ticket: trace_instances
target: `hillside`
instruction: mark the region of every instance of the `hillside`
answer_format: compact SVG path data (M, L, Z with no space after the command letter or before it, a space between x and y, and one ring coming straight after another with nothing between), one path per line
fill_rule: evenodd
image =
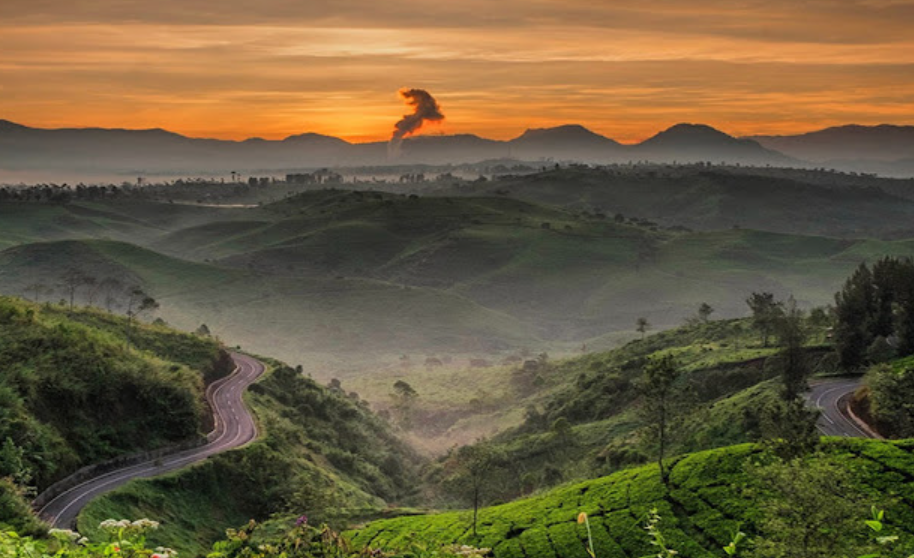
M587 529L576 521L580 512L588 513L596 556L609 557L643 556L656 552L643 528L651 509L656 509L661 517L661 529L668 544L685 557L720 556L738 528L753 538L758 537L759 492L744 492L753 484L744 466L763 457L755 446L747 444L688 455L671 461L671 486L661 484L656 464L623 471L602 478L560 488L529 498L479 511L479 539L474 539L470 530L472 513L453 512L372 522L350 533L357 547L405 549L414 544L436 547L458 543L493 549L494 558L586 558ZM895 548L900 553L911 550L914 537L909 531L914 512L905 479L914 471L914 447L908 442L884 442L847 439L826 439L821 454L812 457L810 463L829 464L851 475L850 483L872 503L886 509L887 533L900 536ZM848 543L865 538L869 507L863 504L854 531L833 534Z
M40 490L85 465L122 455L193 439L208 430L211 419L203 396L204 384L229 372L216 342L158 327L135 324L92 310L67 311L54 306L40 306L9 298L0 298L0 396L3 400L0 433L8 452L21 452L21 459L5 463L0 476L13 476L23 486L34 486ZM15 517L0 517L1 522L22 520Z
M749 139L738 139L706 125L694 124L678 124L661 132L639 144L632 151L637 158L658 161L696 162L701 161L723 162L762 166L766 164L780 166L786 166L796 162L776 151L764 148L758 143Z
M750 138L771 149L777 150L790 156L814 162L857 161L863 160L878 161L897 161L914 158L914 126L895 126L886 124L875 126L852 125L833 127L804 134L776 136L754 136Z
M430 484L440 484L454 462L453 445L480 442L499 456L493 474L500 478L493 500L507 500L570 480L590 478L649 460L649 449L638 440L646 424L638 413L642 400L638 386L646 359L674 355L683 374L676 387L682 392L684 413L677 423L667 448L675 454L759 440L764 411L776 398L778 369L775 348L766 348L748 319L711 321L665 331L628 343L617 349L559 360L542 357L490 369L481 375L470 370L453 372L451 381L440 388L427 372L400 373L397 378L410 384L419 394L412 411L418 424L412 430L440 442L436 447L440 456L436 464L425 472ZM815 373L833 372L828 349L819 345L826 336L825 325L806 323L810 334L807 350ZM367 383L379 391L384 380L392 384L396 378L386 374L354 381L352 385ZM438 491L443 503L453 504Z
M334 377L381 409L389 406L391 385L403 378L420 391L419 407L437 410L426 422L434 439L445 444L523 421L523 409L501 404L514 398L510 368L478 368L471 367L471 360L497 365L508 357L579 354L582 344L590 351L607 349L635 338L634 321L644 316L656 330L678 326L705 301L715 307L715 318L746 316L745 296L754 291L769 291L782 298L791 294L806 307L828 303L845 277L858 263L887 254L902 256L914 254L910 241L847 240L736 229L693 232L667 229L639 217L613 218L587 210L569 210L509 197L419 196L316 189L259 208L233 209L223 218L211 208L180 207L172 221L167 216L168 204L99 202L114 212L156 224L163 230L144 247L107 240L36 242L0 251L0 290L48 302L69 298L60 283L71 267L100 281L114 277L124 287L140 285L162 305L155 316L188 331L204 323L226 342L301 364L324 383ZM527 180L527 188L549 177L585 185L602 171L565 169ZM108 307L96 286L78 288L76 302ZM477 408L496 405L506 410L492 421L473 420ZM112 311L124 312L123 292L113 299ZM556 184L545 183L551 193L560 191ZM50 212L58 206L34 204Z
M262 430L261 439L241 449L223 454L193 467L158 479L137 481L92 502L79 517L80 533L93 534L102 520L111 517L155 517L164 523L150 540L179 550L184 556L199 553L224 534L225 529L239 526L254 518L262 520L277 514L307 514L313 521L344 525L353 518L375 516L388 506L413 499L418 489L415 479L421 460L393 434L388 424L376 417L356 395L322 387L293 369L275 362L273 370L251 387L245 399L254 410Z
M914 208L914 202L899 197L912 190L908 182L900 189L891 181L832 177L835 185L820 179L807 179L802 171L777 173L761 170L757 172L735 168L680 167L658 165L655 169L603 168L590 169L580 168L557 169L520 177L507 176L490 182L443 192L449 195L500 195L581 211L652 220L664 226L681 226L698 230L717 230L737 227L789 234L834 236L847 238L894 237L911 229L909 224ZM877 188L884 183L891 194Z

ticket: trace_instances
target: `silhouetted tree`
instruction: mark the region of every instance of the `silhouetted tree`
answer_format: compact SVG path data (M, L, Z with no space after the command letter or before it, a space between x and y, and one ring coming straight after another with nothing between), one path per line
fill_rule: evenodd
M106 311L110 313L119 303L120 298L124 293L124 285L118 279L114 278L108 277L98 283L98 292L101 297L101 301L104 306Z
M710 315L714 312L714 308L704 301L699 307L698 312L698 317L701 322L706 323L710 320Z
M643 340L645 336L646 332L650 327L650 325L647 319L643 317L639 317L636 321L636 331L641 334L641 340Z
M682 394L674 387L681 374L677 363L671 354L649 359L643 368L640 389L642 397L640 413L644 421L649 443L656 446L657 462L660 470L661 478L664 483L668 483L668 474L663 464L669 442L671 426L681 408L681 401L676 399Z
M80 287L93 283L95 279L88 276L76 268L68 268L61 277L61 286L68 297L68 301L70 312L74 309L76 293Z
M407 429L412 426L412 416L414 404L419 395L413 387L408 383L402 380L398 380L393 385L393 391L391 395L394 405L394 409L397 411L401 427Z
M478 538L477 528L479 508L483 502L487 490L492 484L503 459L499 452L487 441L483 440L474 444L460 447L453 456L451 462L452 471L444 483L447 490L456 495L471 502L473 509L472 530L474 539Z

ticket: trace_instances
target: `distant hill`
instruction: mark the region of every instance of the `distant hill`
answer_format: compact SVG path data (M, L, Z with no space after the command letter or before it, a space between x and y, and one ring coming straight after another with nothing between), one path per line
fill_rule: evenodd
M609 163L643 159L659 161L726 161L735 163L776 164L789 163L790 159L748 140L739 140L706 126L680 124L639 145L625 146L578 125L568 125L544 129L532 129L510 141L492 140L469 134L446 136L417 136L404 141L397 156L389 156L387 142L352 144L337 138L311 133L295 135L279 141L254 138L242 141L190 138L160 129L134 130L89 128L55 130L31 128L7 121L0 121L0 169L11 171L41 170L45 171L106 172L133 174L156 173L227 173L233 171L260 172L302 168L420 164L444 164L474 162L502 158Z
M781 154L763 147L755 141L736 138L705 125L693 124L677 124L634 147L639 159L687 162L705 161L737 163L753 165L784 165L796 162Z
M868 126L852 125L833 127L805 134L772 136L753 136L746 138L756 141L767 148L779 151L793 157L814 162L827 162L842 161L851 162L864 160L890 162L906 159L914 159L914 126L897 126L884 124L877 126Z
M564 159L592 162L605 162L624 158L628 149L614 140L595 133L579 125L566 125L553 128L537 129L529 129L520 136L509 142L511 155L518 158L535 160L545 158Z
M794 234L863 238L868 237L893 238L910 237L914 208L914 200L900 197L903 190L912 191L910 182L883 180L860 180L865 187L855 186L853 179L828 186L825 179L806 179L802 171L777 174L713 167L666 167L658 165L654 170L599 169L561 168L519 177L506 177L475 185L470 192L457 188L441 193L447 195L499 195L584 211L596 211L648 219L665 226L678 225L700 230L711 230L738 227ZM892 190L891 194L880 188L877 184Z

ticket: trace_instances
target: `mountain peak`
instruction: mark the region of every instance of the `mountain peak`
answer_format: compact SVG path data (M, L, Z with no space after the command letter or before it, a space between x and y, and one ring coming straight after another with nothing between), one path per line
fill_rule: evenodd
M586 141L608 143L616 143L615 141L596 133L581 125L577 124L567 124L554 127L546 128L534 128L528 129L520 136L511 141L522 143L533 141Z
M308 132L300 134L285 137L282 141L287 143L302 142L302 143L309 142L314 143L319 142L332 143L340 145L349 145L349 142L336 137L312 132Z
M704 139L734 140L737 139L708 125L703 124L685 123L679 123L657 134L648 140L648 142L658 139L665 138L684 138L693 139L697 138Z

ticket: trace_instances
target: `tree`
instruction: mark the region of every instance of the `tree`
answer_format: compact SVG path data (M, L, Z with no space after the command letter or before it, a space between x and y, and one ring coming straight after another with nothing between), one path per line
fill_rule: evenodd
M746 302L752 312L752 324L754 328L758 330L762 337L764 347L768 347L769 342L769 338L774 328L776 322L782 311L780 302L775 301L773 294L768 292L753 292L746 300Z
M453 454L449 464L451 471L444 483L445 488L462 499L467 500L472 504L473 508L472 530L474 538L477 538L478 511L484 500L488 489L493 483L503 460L501 455L487 440L482 440L474 444L461 447Z
M748 466L747 471L755 483L750 497L758 495L759 519L755 522L760 534L755 541L754 555L760 558L832 558L836 556L858 556L865 551L857 545L862 529L861 514L870 507L855 487L849 469L830 464L822 454L788 461L777 460L769 464Z
M99 282L98 286L98 290L101 297L101 301L104 305L106 311L110 313L112 310L120 305L119 299L124 290L124 285L118 279L109 277Z
M91 278L75 268L70 268L65 271L60 280L60 284L64 291L68 297L68 302L70 311L74 310L76 292L81 287L95 281Z
M700 322L705 323L709 321L711 315L714 311L713 307L704 301L699 307L698 312L698 317Z
M877 422L880 432L886 435L901 438L909 438L914 436L914 371L910 370L894 371L890 365L882 364L870 368L865 377L865 384L869 391L869 397L870 413Z
M794 298L790 297L784 306L784 310L775 324L776 332L780 348L782 391L781 396L783 400L788 401L800 398L809 389L808 378L812 372L803 346L807 337L803 313L798 307Z
M408 383L402 380L398 380L393 385L393 391L391 395L393 402L393 407L398 415L400 426L405 429L411 428L412 422L412 418L414 403L419 396L418 392Z
M675 389L675 385L681 374L677 363L671 354L649 359L644 367L640 387L642 398L640 413L646 424L645 428L648 442L656 447L657 459L662 481L668 484L668 474L664 467L663 462L670 439L671 426L682 406L681 401L676 398L682 395L680 390Z
M199 326L194 332L197 336L206 337L211 337L211 331L205 323Z
M842 290L835 294L836 306L836 322L834 337L840 364L845 370L854 370L863 365L867 349L873 341L871 326L874 314L876 293L874 287L872 274L865 264L861 264L845 283Z
M37 303L40 302L40 297L43 295L49 295L53 293L54 290L42 283L32 283L24 288L25 293L30 294L33 301Z
M135 286L128 292L126 313L128 320L127 324L128 340L137 320L143 315L159 308L159 303L145 292L142 288Z
M765 408L762 413L762 432L774 451L783 458L792 458L804 455L813 450L818 443L819 439L816 423L818 412L807 407L804 395L809 388L808 379L812 372L804 345L807 336L803 312L798 307L792 296L783 307L783 312L774 325L780 349L777 355L771 358L779 373L781 387L777 401Z
M16 445L10 437L7 437L0 448L0 478L7 477L13 481L18 487L23 489L27 488L32 480L32 472L26 461L24 449Z
M639 317L636 322L636 331L641 333L641 340L643 340L645 336L646 331L651 327L647 319L643 317Z

